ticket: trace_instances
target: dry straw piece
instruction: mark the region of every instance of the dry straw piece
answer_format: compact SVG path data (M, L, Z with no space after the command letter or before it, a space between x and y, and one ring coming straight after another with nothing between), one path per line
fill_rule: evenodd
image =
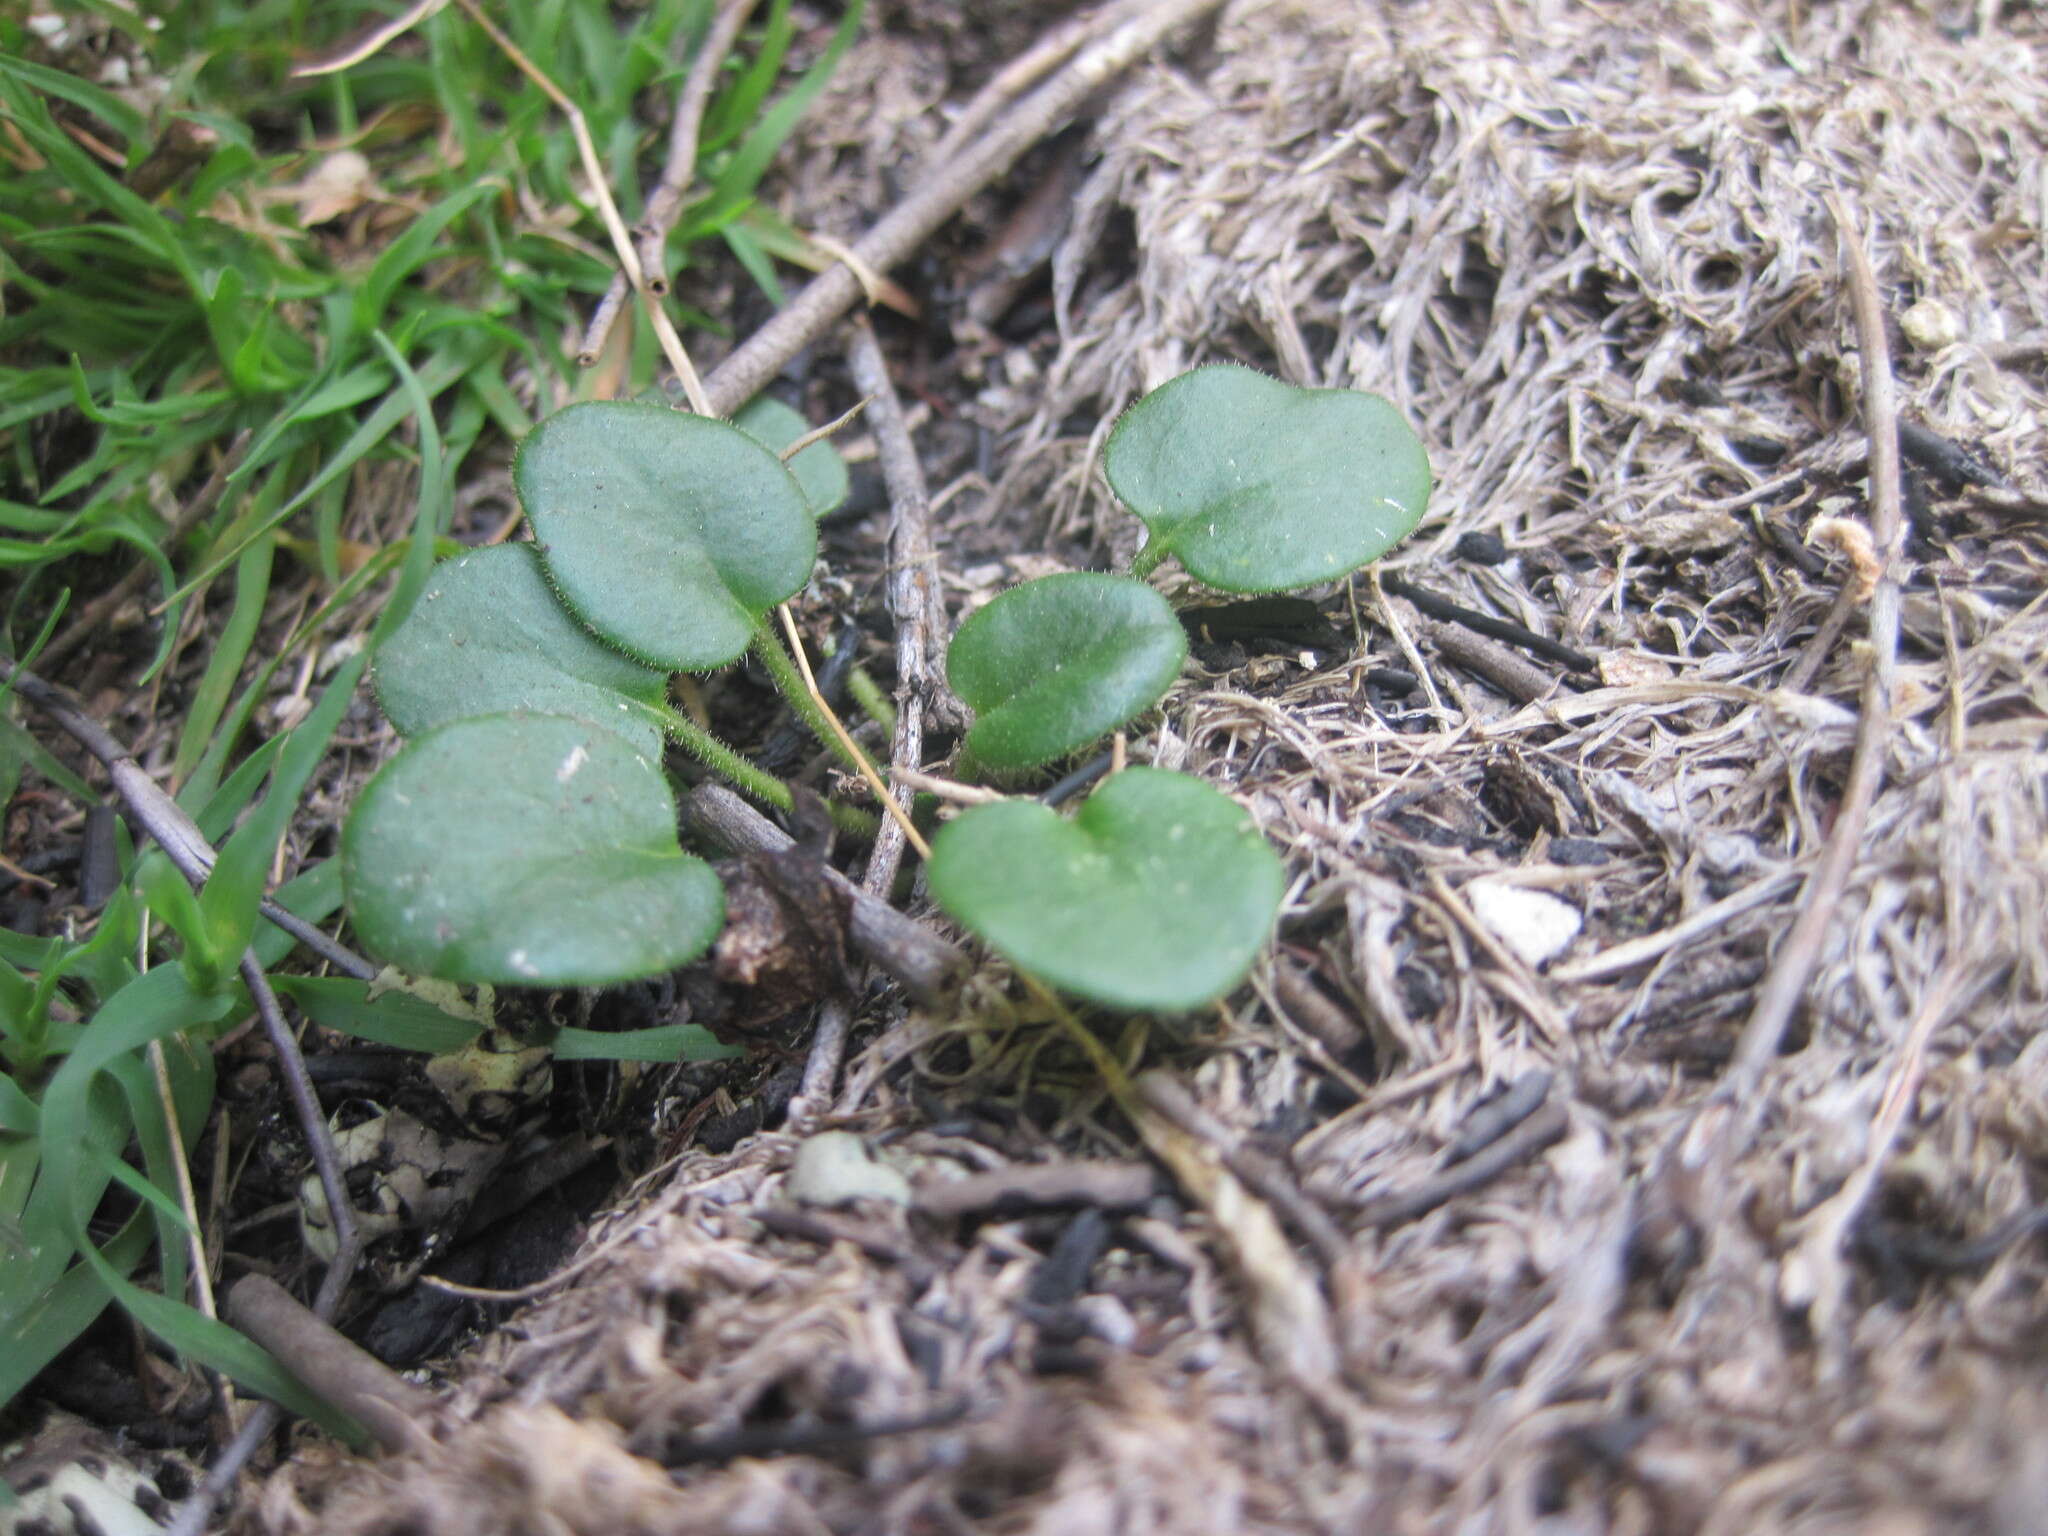
M1269 1L1239 4L1098 99L1089 172L1052 265L1057 335L992 351L975 412L996 434L998 487L971 515L1067 552L1127 553L1133 534L1093 469L1114 413L1183 367L1233 357L1300 384L1373 388L1397 400L1429 443L1438 483L1425 531L1388 562L1427 588L1601 659L1605 687L1499 671L1360 590L1328 605L1357 644L1301 654L1202 648L1148 750L1238 794L1290 859L1286 986L1261 985L1175 1062L1204 1123L1263 1149L1262 1230L1309 1200L1350 1245L1341 1263L1289 1232L1330 1305L1297 1340L1213 1228L1217 1190L1122 1220L1083 1297L1059 1314L1023 1305L1057 1225L944 1226L880 1211L862 1242L767 1235L747 1211L774 1203L791 1138L684 1156L590 1234L607 1256L462 1361L437 1457L396 1457L372 1477L289 1468L271 1482L258 1522L271 1531L738 1530L1737 1532L2035 1530L2047 1499L2044 1252L2025 1214L2048 1197L2048 934L2047 372L2048 14L2028 5ZM1984 492L1909 461L1897 663L1884 772L1780 1051L1762 1062L1714 1188L1688 1177L1722 1073L1830 839L1870 660L1855 568L1804 541L1818 518L1868 523L1861 347L1831 195L1860 232L1889 325L1900 419L1967 447L2006 483ZM852 1068L840 1123L897 1134L890 1154L973 1172L1013 1160L1137 1152L1130 1129L1071 1084L1067 1119L969 1150L888 1065L908 1054L924 1094L1018 1105L1060 1064L1044 1019L969 991L988 1030L918 1013ZM977 83L946 76L950 7L910 4L853 53L793 175L800 193L914 164L942 127L916 113ZM970 1419L842 1452L699 1467L584 1507L555 1483L766 1412L801 1421L896 1422L966 1398ZM1584 914L1575 947L1540 971L1505 953L1462 892L1480 878L1543 890ZM1479 1184L1408 1217L1492 1091L1547 1071L1549 1095ZM1340 1063L1310 1021L1274 1017L1304 984L1361 1024ZM578 1442L548 1474L510 1444L541 1432ZM932 535L943 567L958 500L941 491ZM1348 1077L1369 1095L1333 1116L1320 1089ZM1504 563L1460 559L1465 535L1497 535ZM1938 304L1954 325L1896 327L1913 304ZM1420 666L1417 694L1391 696L1383 679Z

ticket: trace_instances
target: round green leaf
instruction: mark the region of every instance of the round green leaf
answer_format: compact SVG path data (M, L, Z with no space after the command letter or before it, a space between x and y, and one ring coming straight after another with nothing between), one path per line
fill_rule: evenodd
M1066 991L1116 1008L1185 1011L1222 996L1239 982L1271 929L1285 882L1282 864L1239 805L1197 779L1163 770L1134 767L1108 780L1070 821L1036 802L1017 800L977 807L942 827L934 841L929 877L932 893L945 910L1018 966Z
M1155 704L1172 684L1188 653L1185 632L1165 599L1140 581L1094 573L1065 573L1033 580L998 596L962 623L948 651L948 678L954 690L977 714L966 744L976 760L998 771L1030 768L1090 745Z
M658 754L662 734L647 710L664 702L666 676L606 646L577 624L549 587L530 545L504 545L471 552L438 565L408 619L377 653L373 683L382 706L398 730L411 737L452 720L521 710L571 716L608 726L649 757Z
M800 484L814 518L823 518L844 503L850 491L850 477L842 459L829 441L821 440L805 448L786 462ZM756 396L733 416L733 424L778 455L813 428L800 412L772 396Z
M593 402L569 407L539 424L524 440L514 464L515 482L552 583L572 611L591 629L648 664L668 670L708 669L731 662L744 652L763 613L799 590L810 577L817 536L803 491L774 454L730 423L641 403Z
M1259 594L1334 580L1375 559L1411 532L1421 519L1432 482L1423 444L1391 403L1358 391L1300 389L1238 365L1211 365L1180 375L1138 401L1120 419L1104 451L1104 469L1113 490L1150 529L1144 562L1174 554L1190 574L1221 590Z
M570 986L605 984L659 973L690 961L710 946L723 921L723 889L709 866L677 845L675 800L659 768L610 731L570 717L509 713L457 721L424 733L381 770L363 792L343 831L343 881L357 935L370 952L410 973L469 983Z

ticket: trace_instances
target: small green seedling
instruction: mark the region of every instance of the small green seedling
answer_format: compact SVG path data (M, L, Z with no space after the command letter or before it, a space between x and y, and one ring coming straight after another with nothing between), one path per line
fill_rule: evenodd
M814 518L823 519L844 504L850 492L850 478L844 461L826 440L809 444L785 461L802 489ZM764 394L747 403L733 418L733 425L781 456L790 446L811 433L811 424L795 408Z
M442 564L377 661L376 692L396 727L413 740L365 789L346 826L341 855L350 908L364 945L410 972L460 981L543 985L601 984L656 973L691 961L708 947L723 921L723 891L708 865L678 847L674 795L657 762L664 732L758 797L787 808L789 792L665 703L670 672L726 664L750 648L775 652L771 670L785 678L791 665L763 624L766 612L808 580L817 542L809 499L775 453L730 423L683 415L657 405L598 403L570 407L538 426L521 447L514 478L538 542L474 551Z
M1427 456L1417 436L1389 401L1360 391L1297 388L1242 366L1213 364L1179 376L1139 400L1117 423L1104 452L1104 470L1110 486L1151 532L1134 568L1142 576L1172 554L1192 576L1220 590L1256 595L1341 579L1391 549L1418 525L1432 484Z
M512 713L464 719L432 729L408 746L367 787L346 826L341 854L357 934L371 951L412 973L462 982L592 985L648 975L686 963L708 948L724 919L723 887L707 864L678 847L674 795L657 765L606 728L563 716Z
M977 717L965 743L973 761L1002 773L1032 768L1090 746L1159 702L1178 674L1188 653L1185 633L1167 601L1149 587L1128 578L1092 573L1065 573L1028 582L995 598L960 625L948 652L948 682Z
M514 476L537 537L534 547L474 552L446 565L378 662L378 690L396 725L415 740L372 782L350 819L342 849L349 901L364 944L412 971L463 981L571 985L648 975L692 960L716 937L724 907L715 876L676 844L674 797L652 754L663 731L760 798L786 807L789 794L666 706L667 673L725 665L752 647L801 711L806 703L763 616L807 581L817 545L813 519L843 493L815 473L801 483L767 445L793 443L802 423L757 405L732 424L679 415L657 405L585 404L550 417L522 445ZM929 881L942 908L1016 965L1073 994L1114 1008L1194 1009L1238 985L1270 931L1284 887L1283 866L1239 805L1198 779L1140 767L1111 777L1070 817L1025 800L974 807L939 831ZM1388 402L1348 391L1296 389L1240 367L1207 367L1179 377L1133 406L1113 432L1104 462L1112 486L1151 529L1139 573L1173 554L1194 577L1231 592L1266 592L1339 578L1386 551L1419 521L1431 480L1422 447ZM1186 660L1186 635L1165 599L1137 578L1072 572L1007 591L962 624L948 655L949 681L977 715L963 752L968 767L1013 776L1082 751L1160 702Z
M940 829L928 875L939 904L1017 965L1066 991L1114 1007L1175 1012L1200 1006L1236 986L1269 934L1285 881L1281 862L1237 803L1190 775L1136 766L1107 780L1070 819L1034 801L1012 800L978 808Z
M777 455L729 423L648 404L593 402L569 407L538 425L522 444L513 467L515 484L557 594L582 624L630 656L666 671L705 670L729 664L749 649L764 615L807 583L816 554L816 528L804 491Z
M1239 983L1272 923L1281 893L1280 867L1234 803L1196 780L1153 770L1131 770L1108 781L1069 822L1040 806L1011 802L972 809L945 827L934 846L930 885L941 906L1000 953L1073 993L1110 1006L1172 1010L1206 1003ZM1111 435L1103 464L1113 489L1147 525L1152 538L1133 567L1142 574L1172 553L1193 576L1226 591L1258 594L1340 578L1388 550L1419 523L1431 483L1426 454L1414 433L1385 399L1352 391L1299 389L1242 367L1220 365L1180 375L1132 406ZM1159 702L1186 656L1182 630L1148 588L1131 579L1077 574L1039 578L1000 596L960 627L948 655L949 680L979 717L966 742L971 760L1000 771L1036 766L1087 746Z

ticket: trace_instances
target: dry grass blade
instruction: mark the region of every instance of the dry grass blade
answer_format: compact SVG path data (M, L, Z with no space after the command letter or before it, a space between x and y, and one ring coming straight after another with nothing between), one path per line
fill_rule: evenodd
M650 194L637 229L639 236L638 260L647 291L659 298L670 289L665 269L667 239L682 208L682 200L695 169L701 124L717 75L758 0L729 0L720 8L697 51L674 104L667 158L654 192ZM594 313L579 347L578 363L586 368L595 365L633 283L622 260L621 270L613 279Z
M859 261L874 272L886 272L907 257L971 196L1003 173L1096 89L1154 46L1174 28L1216 8L1221 0L1153 0L1144 10L1126 20L1073 61L1059 76L1007 113L968 150L934 170L926 184L899 204L851 248ZM842 264L812 281L795 299L714 370L707 384L716 407L729 411L753 396L790 358L856 301L863 289L854 271Z
M1793 1009L1819 963L1819 949L1836 920L1836 906L1858 853L1870 810L1882 786L1891 733L1904 531L1893 383L1883 311L1861 234L1838 198L1829 202L1842 240L1860 344L1866 430L1870 441L1872 531L1882 564L1870 600L1870 651L1854 756L1826 850L1801 896L1801 911L1764 984L1718 1095L1722 1103L1751 1104L1761 1077L1776 1054Z
M635 291L693 411L701 415L714 415L703 384L657 294L651 288L612 195L582 112L472 0L456 0L507 58L548 96L569 122L586 176L621 267Z

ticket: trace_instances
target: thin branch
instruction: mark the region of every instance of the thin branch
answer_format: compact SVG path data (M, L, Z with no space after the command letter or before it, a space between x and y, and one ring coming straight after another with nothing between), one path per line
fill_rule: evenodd
M1558 691L1558 679L1493 639L1417 615L1414 627L1446 660L1459 664L1518 703L1529 705Z
M718 73L758 0L731 0L720 10L700 44L674 105L667 162L637 226L639 263L649 291L660 297L670 289L665 269L667 240L682 207L682 197L695 171L702 119ZM585 368L595 363L631 285L623 267L613 279L591 321L577 356Z
M241 1471L282 1418L282 1410L270 1401L257 1402L232 1440L206 1472L195 1490L189 1495L166 1530L166 1536L203 1536L215 1507L233 1486Z
M215 862L215 853L190 818L107 731L49 683L0 657L0 673L103 764L136 821L159 842L174 865L195 888L203 886ZM286 1087L298 1110L333 1214L338 1251L321 1294L336 1286L325 1314L331 1316L348 1269L353 1265L355 1238L333 1145L294 1035L285 1025L275 997L252 948L244 952L240 966L286 1078ZM356 957L348 956L363 974L374 976L375 968Z
M1703 908L1670 927L1611 946L1581 960L1552 968L1547 974L1552 982L1579 983L1602 980L1651 961L1722 927L1735 918L1775 898L1796 876L1792 870L1784 870L1762 876L1752 883Z
M864 398L832 421L805 432L778 451L777 456L782 463L788 464L809 447L832 437L856 419L868 405L868 400Z
M883 796L895 813L880 826L860 884L863 891L886 903L900 867L915 790L902 778L922 765L924 708L932 689L935 639L943 620L934 589L928 489L905 418L872 327L864 316L857 316L849 359L856 386L871 409L879 457L891 499L889 602L897 624L897 712L891 752L892 779L897 787ZM788 1109L791 1123L801 1125L829 1099L840 1075L853 1009L837 997L822 1005L801 1084Z
M898 719L890 757L896 773L921 770L926 709L945 693L938 666L945 626L930 525L930 493L906 419L873 328L864 314L856 319L849 359L856 387L867 396L878 455L891 500L888 599L895 622ZM880 895L893 884L906 838L893 820L878 834L865 882ZM903 783L896 792L906 813L914 799L914 789Z
M1278 1161L1252 1147L1203 1107L1181 1081L1165 1068L1154 1068L1140 1075L1133 1084L1144 1105L1164 1117L1182 1131L1205 1145L1249 1190L1272 1206L1315 1250L1326 1267L1342 1264L1350 1253L1349 1239L1323 1208L1315 1203Z
M758 0L732 0L717 14L679 95L672 125L668 160L639 226L639 256L649 290L659 296L669 290L665 267L667 238L682 207L683 195L695 171L701 123L721 66Z
M398 1452L417 1447L428 1441L423 1422L432 1405L431 1397L333 1328L329 1320L311 1313L280 1285L265 1275L252 1273L237 1281L228 1298L230 1320L239 1329L284 1362L301 1382L363 1425L386 1451Z
M934 169L948 162L1011 101L1124 16L1141 7L1145 0L1123 0L1071 17L1046 30L1031 47L992 76L962 110L927 158Z
M520 71L530 79L568 119L586 176L622 268L634 288L692 408L697 414L712 415L705 389L671 321L650 287L610 190L583 113L484 12L476 0L456 1Z
M945 999L967 966L967 957L954 945L828 866L827 879L853 897L848 936L856 950L902 983L921 1002L932 1005ZM684 815L692 828L733 852L770 852L793 846L793 838L723 785L702 784L683 798Z
M985 1211L1002 1218L1037 1209L1069 1207L1121 1210L1140 1209L1160 1192L1158 1176L1150 1164L1139 1162L1077 1160L1038 1164L1015 1164L961 1177L936 1179L918 1186L912 1199L916 1209L943 1220Z
M1564 1103L1551 1099L1490 1146L1403 1191L1369 1201L1355 1209L1354 1221L1361 1226L1394 1226L1414 1219L1452 1199L1485 1186L1510 1169L1519 1166L1561 1138L1568 1127L1569 1114Z
M322 1323L332 1323L360 1255L362 1246L335 1149L296 1038L286 1022L267 978L253 950L245 951L240 967L277 1060L314 1161L337 1245L311 1309ZM279 1418L276 1406L267 1402L258 1405L179 1511L170 1529L172 1536L196 1536L204 1529L215 1505L223 1497Z
M1850 1237L1892 1153L1924 1077L1927 1047L1938 1027L1951 1016L1960 986L1959 966L1952 962L1938 972L1888 1069L1885 1089L1872 1119L1865 1156L1840 1190L1805 1217L1803 1235L1794 1251L1805 1263L1782 1266L1781 1276L1802 1275L1811 1289L1805 1299L1815 1337L1820 1341L1823 1374L1840 1380L1849 1355L1847 1297L1849 1277L1845 1256Z
M106 768L115 788L137 825L161 845L175 867L195 885L202 884L214 865L215 853L194 822L111 734L85 712L65 691L0 656L0 680L9 680L22 696L32 702ZM359 979L373 979L379 968L267 896L259 908L264 918L310 948L337 969Z
M1593 659L1571 647L1520 625L1460 605L1419 587L1392 572L1381 575L1380 582L1385 591L1408 600L1424 614L1439 621L1459 624L1491 639L1527 650L1576 672L1595 672L1598 666Z
M1147 52L1176 27L1216 9L1222 0L1157 0L1082 53L1065 70L1006 114L969 150L934 172L931 181L885 216L852 248L861 263L878 273L888 272L909 256L973 194L998 177L1105 82ZM808 345L861 296L861 283L843 263L818 277L710 374L705 385L714 410L726 414L757 393L799 350Z
M101 762L136 822L160 843L176 868L197 888L205 883L216 857L196 825L115 738L56 687L0 657L0 674ZM253 1000L308 1145L330 1213L337 1245L314 1304L324 1321L334 1317L360 1254L360 1244L335 1148L296 1039L288 1025L253 947L244 951L239 968ZM276 1410L267 1403L258 1407L180 1511L172 1531L202 1531L212 1509L276 1421ZM347 957L360 974L375 975L375 969L353 955ZM264 913L290 915L266 900Z
M1801 909L1765 980L1715 1099L1726 1105L1755 1106L1762 1077L1777 1053L1795 1006L1811 980L1861 844L1868 815L1883 782L1892 724L1893 681L1900 616L1900 583L1904 522L1894 389L1880 297L1859 230L1837 197L1827 199L1846 251L1848 284L1859 336L1866 433L1869 439L1870 509L1879 576L1869 610L1869 665L1863 689L1857 738L1848 777L1829 840L1803 895Z

